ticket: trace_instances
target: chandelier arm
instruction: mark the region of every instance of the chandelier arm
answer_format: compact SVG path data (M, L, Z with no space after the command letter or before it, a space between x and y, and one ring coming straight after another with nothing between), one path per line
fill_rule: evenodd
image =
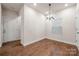
M49 13L48 18L49 20L54 19L56 19L52 16L51 15L52 11L51 10L51 4L49 4Z

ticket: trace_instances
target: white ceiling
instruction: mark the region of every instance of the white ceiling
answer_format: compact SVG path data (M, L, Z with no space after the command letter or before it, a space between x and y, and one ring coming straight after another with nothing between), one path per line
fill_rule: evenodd
M40 12L44 14L46 14L46 13L49 9L49 3L37 3L36 7L35 5L34 7L33 3L26 3L26 5L28 5L30 7L35 9ZM52 12L56 12L71 6L77 5L73 3L68 3L68 6L67 7L63 6L66 4L64 3L51 3L52 11ZM22 3L2 3L2 6L5 8L7 8L14 11L18 12L23 5Z
M28 4L30 3L27 4L27 5L39 11L44 14L47 14L45 13L49 11L49 3L37 3L36 7L35 5L34 7L33 3ZM54 13L61 10L69 7L72 6L77 5L74 3L68 3L68 5L69 6L65 7L65 3L51 3L51 8L53 13Z
M23 5L22 3L2 3L2 7L5 8L12 10L16 12L18 12Z

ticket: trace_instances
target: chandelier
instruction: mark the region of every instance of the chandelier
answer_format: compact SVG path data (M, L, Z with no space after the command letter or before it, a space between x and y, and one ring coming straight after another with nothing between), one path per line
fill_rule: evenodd
M49 13L47 17L48 20L55 20L55 17L53 17L52 12L52 7L50 3L49 5Z

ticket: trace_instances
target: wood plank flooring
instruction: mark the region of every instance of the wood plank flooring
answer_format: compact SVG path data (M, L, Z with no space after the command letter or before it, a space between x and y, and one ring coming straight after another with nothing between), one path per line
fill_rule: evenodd
M78 50L76 46L74 45L68 44L61 42L56 41L45 38L45 39L39 41L34 43L27 46L23 46L21 45L19 40L17 41L10 42L6 43L3 43L3 45L0 49L0 56L77 56L78 54Z

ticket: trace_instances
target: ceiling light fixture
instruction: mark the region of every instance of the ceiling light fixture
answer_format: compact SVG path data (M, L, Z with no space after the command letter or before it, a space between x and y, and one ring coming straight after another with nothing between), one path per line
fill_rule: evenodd
M33 5L36 6L38 4L34 3Z
M52 8L50 3L49 5L49 11L47 19L51 20L55 20L55 19L51 13L52 13ZM51 15L52 15L52 16L51 17Z
M69 4L65 4L65 7L69 6L67 5Z
M44 13L47 14L48 14L48 10L47 12Z

